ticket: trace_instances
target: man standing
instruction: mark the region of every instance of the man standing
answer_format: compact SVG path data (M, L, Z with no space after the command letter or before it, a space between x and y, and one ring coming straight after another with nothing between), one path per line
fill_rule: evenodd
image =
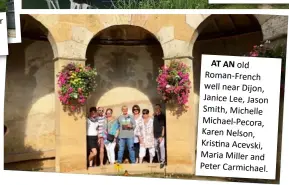
M105 132L104 128L106 127L107 121L106 116L104 114L104 109L103 107L99 107L98 110L98 115L97 119L98 125L98 144L100 152L100 166L103 166L104 158L104 132Z
M160 104L156 104L155 106L154 121L154 130L155 146L157 153L158 158L160 163L160 168L162 168L164 167L166 162L165 158L166 158L165 139L165 134L166 118L164 114L162 113Z
M128 112L128 108L127 106L123 106L122 109L122 115L118 117L119 131L119 136L118 134L119 140L118 160L118 163L122 163L124 151L126 145L128 148L130 161L131 163L135 163L135 159L134 142L134 130L136 126L136 124L133 116L129 115Z

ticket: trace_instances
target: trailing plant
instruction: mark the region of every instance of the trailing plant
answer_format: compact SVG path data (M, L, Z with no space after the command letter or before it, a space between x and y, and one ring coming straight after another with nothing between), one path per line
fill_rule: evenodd
M262 44L253 46L253 48L251 52L249 52L249 56L254 57L261 57L276 58L280 58L282 59L281 78L281 84L280 89L281 87L282 91L284 90L285 78L286 57L286 48L285 46L281 44L281 45L272 46L271 42L268 40L263 43Z
M160 68L158 77L157 78L157 88L158 94L160 94L165 102L177 106L178 110L185 110L189 107L186 105L188 102L191 86L191 82L189 78L189 74L190 68L180 60L173 60L169 65L165 65Z
M97 73L95 68L92 68L88 65L84 67L82 65L74 63L69 63L69 64L65 66L64 65L62 70L58 73L57 78L58 76L58 84L60 89L58 93L59 93L59 99L62 104L66 110L68 109L69 111L74 112L80 112L82 106L84 106L90 94L95 91L96 87L96 77Z

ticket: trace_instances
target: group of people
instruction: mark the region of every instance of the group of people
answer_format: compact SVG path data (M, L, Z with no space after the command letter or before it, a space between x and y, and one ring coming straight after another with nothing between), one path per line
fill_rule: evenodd
M100 166L104 165L104 150L106 149L107 156L109 164L123 163L123 157L126 145L128 150L130 163L143 163L143 160L146 155L147 149L149 152L149 162L152 163L156 153L157 158L160 163L160 168L162 168L166 165L165 136L165 131L166 119L164 114L162 113L160 104L156 104L153 116L150 116L150 111L146 109L141 110L137 104L132 107L132 115L128 113L128 107L123 105L121 109L122 113L119 117L113 117L113 111L110 107L104 110L103 106L98 108L92 106L89 111L89 116L87 119L87 138L88 160L88 165L90 166L96 165L95 159L99 150L99 156ZM115 161L115 149L117 144L118 146L117 157L117 161Z

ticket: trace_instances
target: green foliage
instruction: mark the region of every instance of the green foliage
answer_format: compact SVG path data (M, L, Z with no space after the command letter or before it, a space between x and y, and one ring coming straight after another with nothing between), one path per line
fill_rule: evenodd
M208 0L113 0L114 4L113 8L120 9L258 9L258 5L254 4L250 5L251 4L224 4L226 5L220 4L208 4ZM270 6L274 9L289 9L289 5L283 4L280 5L272 5Z
M286 60L286 50L287 46L284 44L272 45L270 41L267 41L263 43L262 44L253 46L253 47L252 51L246 56L256 57L260 57L275 58L281 58L282 60L281 79L281 87L284 91L285 80L285 76Z
M114 8L121 9L248 9L257 8L257 5L216 5L208 4L208 0L114 0Z
M286 45L283 44L275 45L272 46L270 42L271 41L267 41L259 45L255 45L252 50L249 54L249 56L253 56L253 57L257 56L260 57L277 58L281 58L284 63L285 63L286 59Z
M0 12L6 12L7 10L6 2L8 1L5 0L0 0Z

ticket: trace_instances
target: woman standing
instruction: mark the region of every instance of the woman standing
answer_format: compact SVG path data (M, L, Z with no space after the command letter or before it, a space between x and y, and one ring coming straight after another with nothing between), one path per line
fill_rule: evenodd
M90 110L90 114L88 118L87 119L87 143L88 155L88 159L89 167L92 167L93 163L93 158L94 160L97 154L98 142L98 136L97 138L98 132L98 128L97 115L97 111L96 107L91 107ZM95 162L95 167L96 165L96 160Z
M138 131L139 132L141 131L138 129L142 129L138 126L141 124L142 120L142 116L140 114L140 107L138 105L134 105L132 108L132 110L134 118L136 124L136 128L134 132L135 133L134 142L134 147L135 153L136 163L139 163L139 158L140 142L139 137L137 135Z
M140 163L142 163L145 156L147 148L149 151L150 157L150 161L149 161L151 164L155 155L154 139L153 124L153 118L150 118L149 115L149 110L147 109L143 109L142 114L143 114L142 119L142 121L139 126L140 129L138 129L137 134L139 136L140 140L140 150L139 155L140 159Z
M112 116L113 111L111 108L107 108L106 111L107 124L105 126L105 131L104 142L107 153L108 160L110 164L114 164L115 162L115 152L116 140L118 136L119 130L119 126L118 122L116 118Z

